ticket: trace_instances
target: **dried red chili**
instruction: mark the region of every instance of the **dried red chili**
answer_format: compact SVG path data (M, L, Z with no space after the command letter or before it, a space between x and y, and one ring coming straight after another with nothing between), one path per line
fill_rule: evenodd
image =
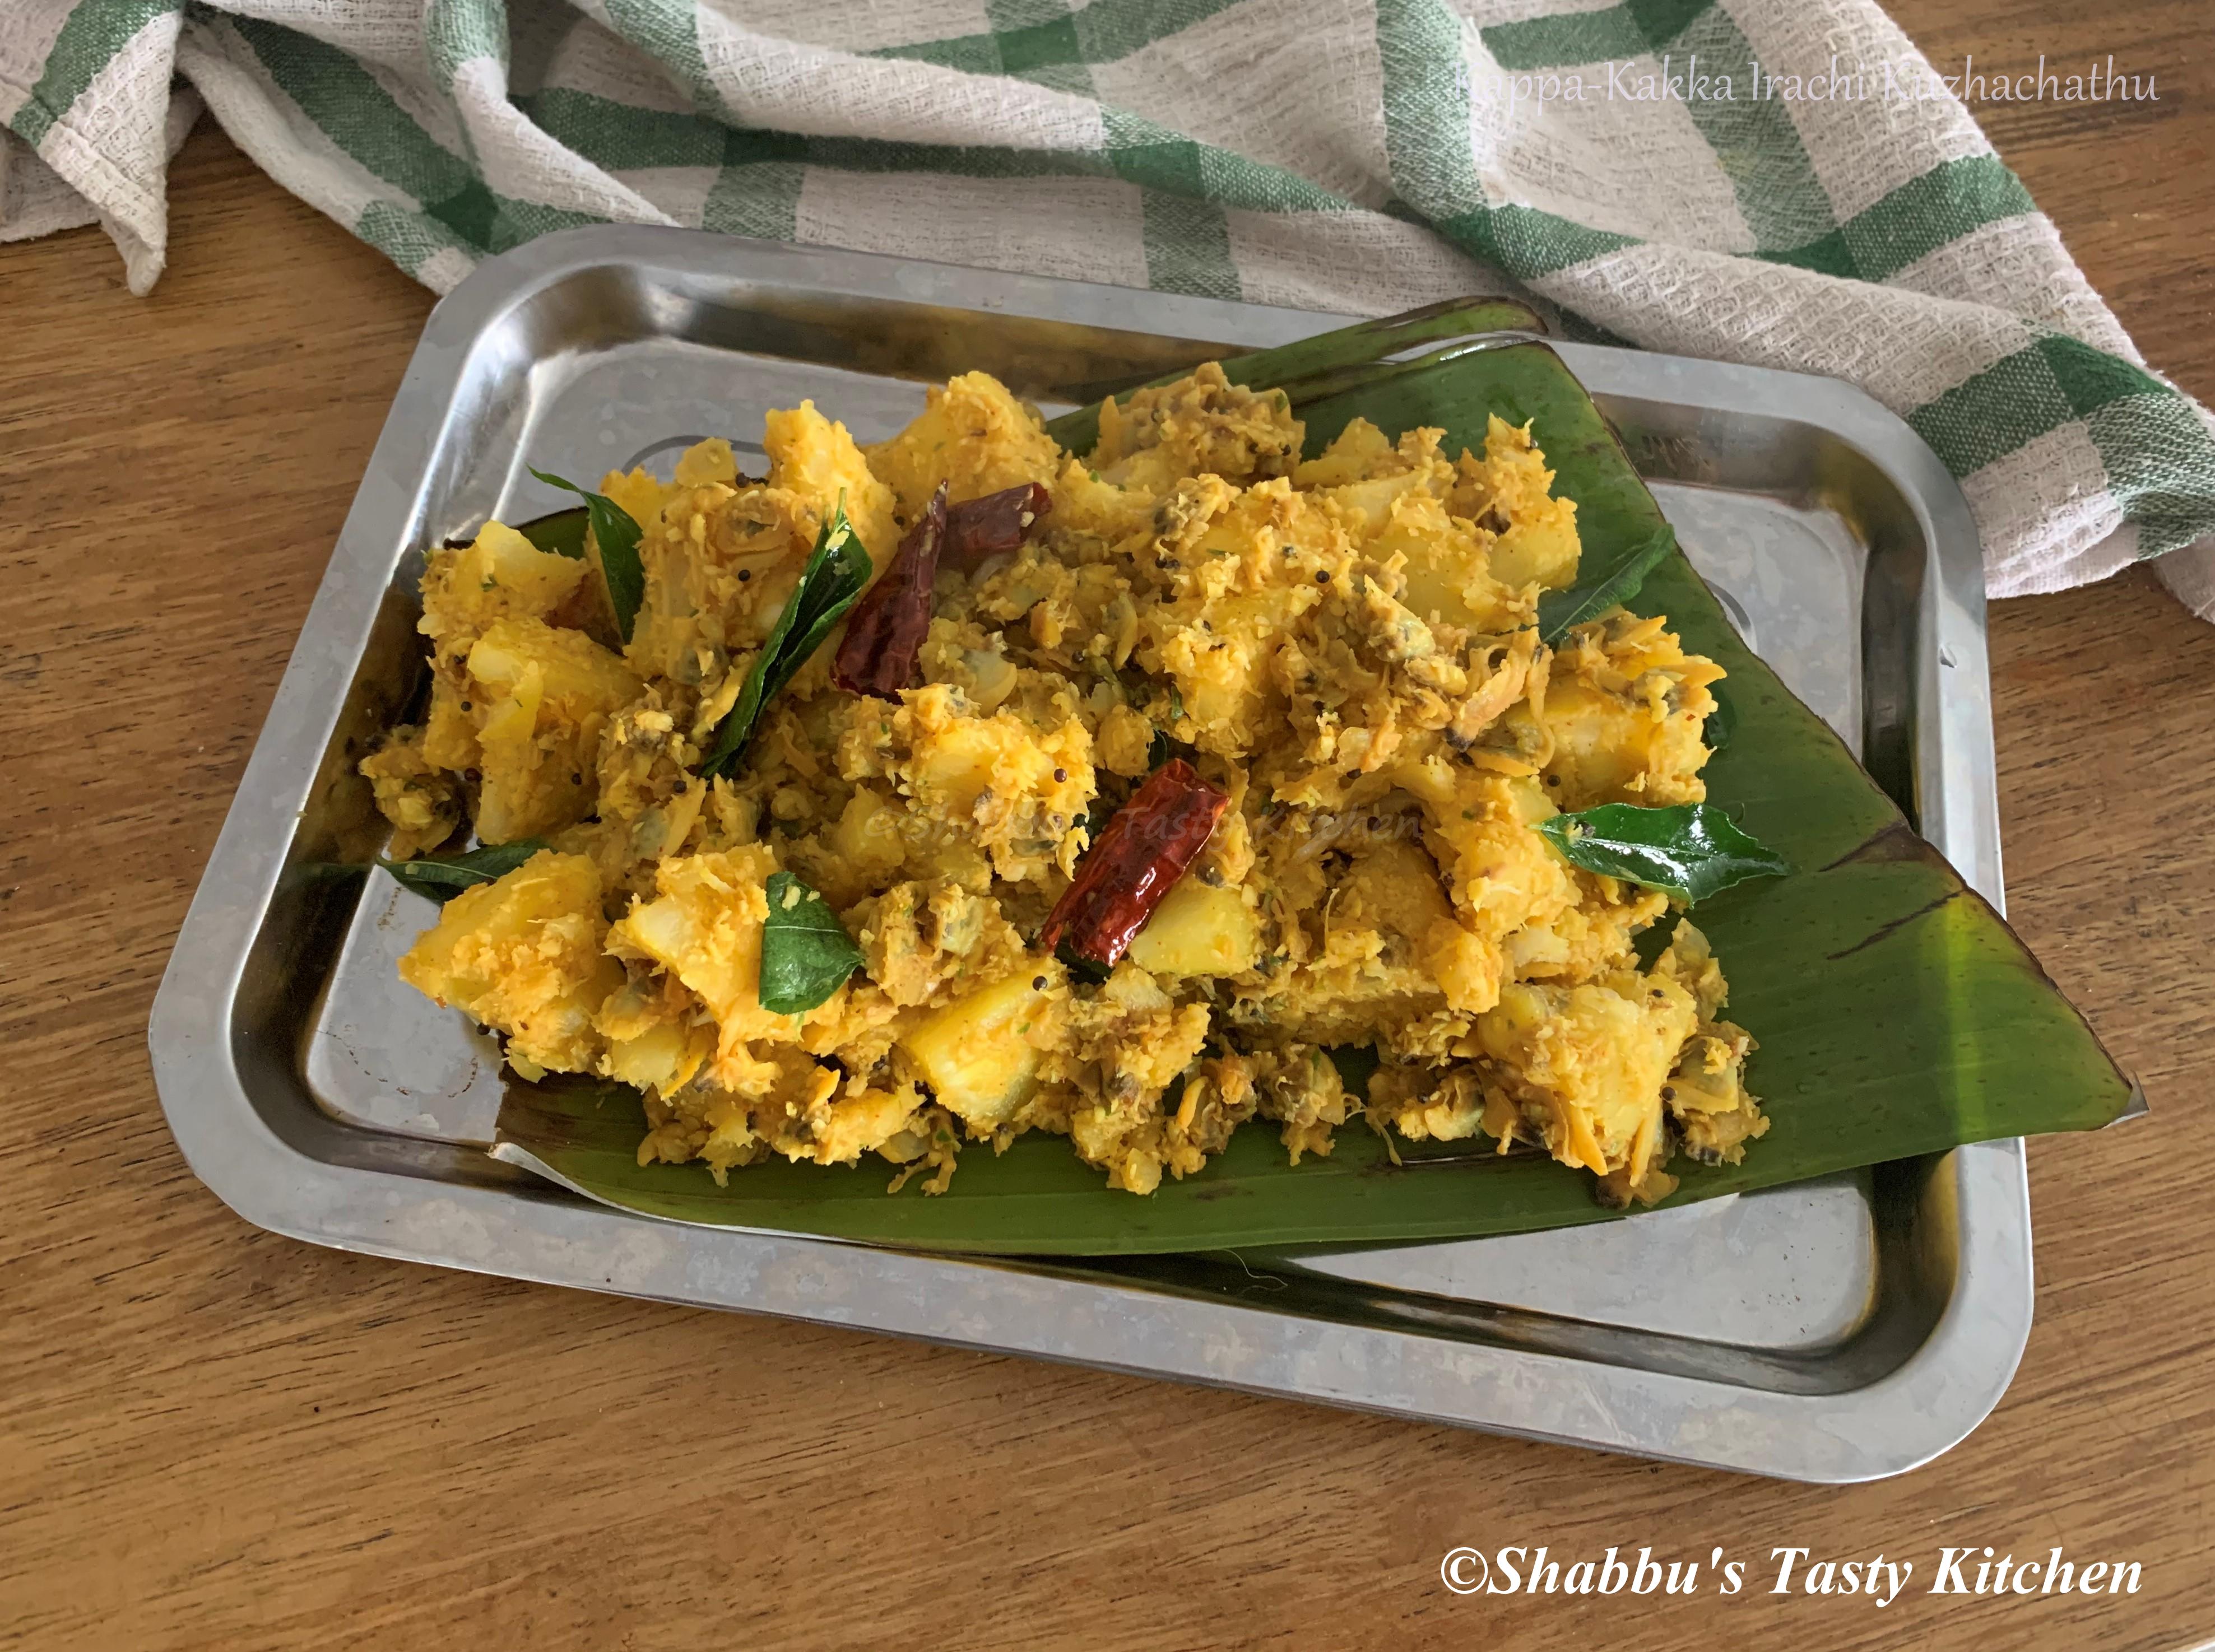
M1052 505L1048 489L1040 483L1028 483L953 505L948 515L945 554L949 565L966 572L992 555L1011 553L1018 548Z
M904 538L886 573L862 596L848 619L846 632L832 663L831 681L841 690L893 700L913 681L917 656L931 618L933 586L948 529L947 485L942 482L922 515Z
M1078 866L1074 882L1057 902L1040 933L1040 944L1048 951L1067 950L1080 959L1110 967L1119 962L1138 931L1205 846L1230 800L1224 792L1201 779L1187 761L1175 758L1156 768L1125 805L1114 814Z
M942 560L966 572L991 556L1015 550L1050 507L1050 495L1044 486L1031 482L948 507L946 483L941 484L883 575L857 603L833 663L831 680L845 691L893 700L913 682L917 654L929 629L936 573Z

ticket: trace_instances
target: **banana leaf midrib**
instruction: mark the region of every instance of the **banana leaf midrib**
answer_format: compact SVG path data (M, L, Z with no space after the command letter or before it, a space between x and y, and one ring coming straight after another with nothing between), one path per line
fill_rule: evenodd
M1391 380L1487 348L1545 333L1545 324L1535 311L1518 299L1451 300L1294 341L1288 345L1219 358L1228 382L1249 389L1273 388L1285 391L1296 413L1310 401ZM1098 440L1100 403L1095 402L1047 421L1046 431L1069 453L1088 452ZM1191 370L1184 368L1116 390L1118 399L1138 389L1171 384ZM1409 361L1392 361L1395 354L1428 342L1441 346Z

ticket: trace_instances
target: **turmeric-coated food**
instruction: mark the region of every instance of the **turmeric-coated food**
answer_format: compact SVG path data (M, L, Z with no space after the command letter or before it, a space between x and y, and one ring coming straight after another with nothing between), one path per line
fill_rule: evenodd
M1034 412L985 374L958 376L897 437L866 449L808 402L766 421L767 476L749 479L720 438L694 446L666 483L640 469L604 478L605 499L637 524L643 596L624 637L608 596L606 544L570 559L499 523L430 559L422 594L433 683L422 721L393 730L363 764L401 860L463 841L546 844L515 869L457 895L400 965L406 980L499 1034L516 1074L589 1073L642 1095L641 1159L703 1160L717 1176L775 1154L831 1165L875 1153L943 1189L962 1147L1047 1130L1133 1194L1200 1171L1248 1120L1268 1121L1296 1165L1353 1119L1414 1141L1484 1137L1588 1168L1615 1202L1663 1196L1672 1153L1733 1161L1767 1123L1742 1081L1750 1037L1722 1019L1724 976L1689 921L1641 964L1635 938L1672 915L1668 894L1578 865L1564 811L1700 804L1715 664L1682 651L1665 620L1611 610L1542 643L1538 598L1576 579L1579 524L1529 432L1494 418L1481 452L1444 450L1441 432L1350 424L1315 456L1283 395L1238 388L1216 366L1104 406L1092 453L1063 452ZM849 613L811 584L847 533L879 581ZM799 627L777 621L794 605L828 638L797 660ZM1348 1049L1377 1052L1363 1094L1347 1088Z

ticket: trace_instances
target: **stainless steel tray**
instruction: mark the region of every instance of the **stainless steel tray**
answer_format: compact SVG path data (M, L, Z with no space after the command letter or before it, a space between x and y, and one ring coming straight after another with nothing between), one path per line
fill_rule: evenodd
M811 396L866 441L891 433L921 406L923 382L982 366L1052 411L1133 376L1327 328L1344 318L661 229L611 227L550 236L488 263L435 309L401 389L175 950L151 1020L152 1060L167 1118L195 1172L248 1221L312 1242L561 1284L845 1325L1782 1477L1843 1483L1903 1472L1959 1441L1999 1399L2031 1320L2030 1231L2022 1144L2008 1141L1596 1227L1479 1241L1280 1257L1203 1255L1095 1262L961 1259L662 1222L599 1206L494 1161L482 1151L499 1098L491 1042L399 986L391 967L429 911L390 884L319 877L318 866L364 856L382 837L353 762L420 679L414 592L424 546L497 514L514 521L561 502L524 472L524 456L574 474L668 452L703 433L754 436L764 411ZM1972 884L1997 903L2001 891L1979 554L1965 500L1908 427L1855 389L1826 380L1571 344L1561 352L1617 425L1692 554L1767 659L1839 731Z

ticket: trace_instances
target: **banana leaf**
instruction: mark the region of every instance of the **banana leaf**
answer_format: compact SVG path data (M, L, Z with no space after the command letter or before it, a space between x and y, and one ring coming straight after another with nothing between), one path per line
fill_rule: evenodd
M1663 1207L1793 1182L1991 1138L2100 1127L2126 1107L2132 1086L2006 924L1921 837L1832 731L1746 649L1703 582L1674 544L1626 603L1637 613L1667 615L1686 645L1724 665L1735 729L1705 771L1709 798L1800 870L1726 890L1696 911L1732 983L1728 1014L1757 1037L1748 1086L1764 1098L1772 1127L1734 1167L1672 1164L1683 1184ZM611 1203L665 1218L952 1251L1086 1255L1463 1238L1622 1218L1595 1202L1590 1177L1536 1154L1495 1155L1486 1142L1398 1144L1399 1163L1359 1123L1341 1129L1331 1156L1290 1166L1271 1127L1249 1123L1204 1172L1143 1198L1109 1190L1060 1138L1029 1135L997 1156L972 1146L945 1195L884 1194L891 1168L871 1158L859 1169L770 1163L733 1172L721 1188L702 1166L635 1164L642 1120L635 1097L604 1085L513 1085L500 1119L494 1154ZM1353 364L1420 343L1372 324L1351 343L1339 335L1225 364L1231 377L1257 384L1251 369L1328 388L1294 398L1313 454L1359 413L1391 433L1420 425L1444 427L1451 450L1481 445L1489 413L1532 425L1564 494L1577 500L1585 553L1579 586L1600 585L1651 550L1667 524L1603 416L1550 348L1530 340L1376 366L1371 381L1353 389L1335 381Z
M1221 364L1230 382L1246 387L1281 389L1296 405L1383 381L1387 363L1399 352L1426 344L1439 346L1400 369L1431 364L1547 331L1542 317L1521 300L1504 297L1451 300L1226 359ZM1094 402L1047 422L1046 429L1066 451L1088 453L1098 441L1100 406ZM1114 394L1175 382L1187 369L1118 389Z
M581 505L543 516L516 525L517 530L537 548L577 560L587 557L586 535L589 524L589 509Z

